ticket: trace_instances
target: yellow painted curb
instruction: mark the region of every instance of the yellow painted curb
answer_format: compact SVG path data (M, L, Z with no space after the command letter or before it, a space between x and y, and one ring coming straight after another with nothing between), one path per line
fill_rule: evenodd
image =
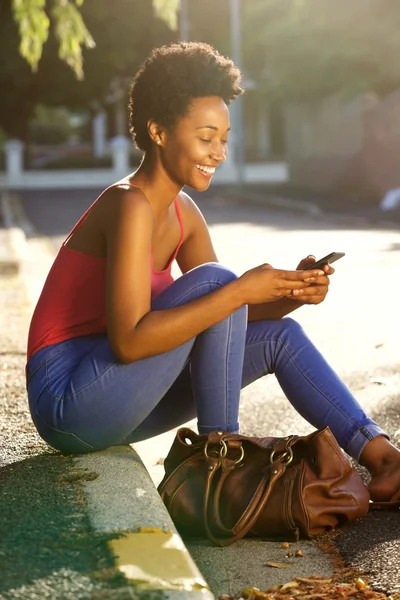
M179 535L171 531L165 531L155 528L145 528L135 533L126 533L120 538L108 542L110 549L114 555L117 568L122 572L128 581L140 589L152 589L190 591L202 592L206 595L210 595L210 589L202 576L183 543Z

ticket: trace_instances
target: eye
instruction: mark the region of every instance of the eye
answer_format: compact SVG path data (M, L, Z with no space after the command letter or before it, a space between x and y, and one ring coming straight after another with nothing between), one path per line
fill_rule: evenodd
M213 140L209 139L200 138L200 140L204 142L209 143Z

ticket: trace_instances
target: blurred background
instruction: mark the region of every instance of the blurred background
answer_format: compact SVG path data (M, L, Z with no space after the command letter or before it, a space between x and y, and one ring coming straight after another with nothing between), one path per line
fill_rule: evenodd
M232 105L233 137L229 159L216 182L247 184L281 191L299 198L315 195L323 202L339 196L341 201L392 209L400 204L400 162L400 5L394 0L171 0L1 0L0 17L0 187L27 189L50 187L88 187L92 181L101 188L138 165L141 156L132 146L127 128L127 92L130 79L153 47L181 39L208 42L236 61L243 71L246 94Z

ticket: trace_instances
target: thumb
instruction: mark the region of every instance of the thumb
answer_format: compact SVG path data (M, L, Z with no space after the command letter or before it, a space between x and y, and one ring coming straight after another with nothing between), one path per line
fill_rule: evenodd
M297 268L298 270L300 269L304 269L312 265L316 262L316 260L315 256L311 255L308 255L307 257L301 260Z

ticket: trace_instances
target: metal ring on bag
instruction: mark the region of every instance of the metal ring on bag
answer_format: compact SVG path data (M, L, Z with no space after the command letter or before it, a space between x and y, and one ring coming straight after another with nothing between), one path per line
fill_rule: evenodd
M241 454L239 458L235 459L234 464L237 466L242 466L243 463L242 462L244 458L244 450L243 446L240 446L241 452Z
M221 448L219 454L217 454L221 459L225 458L228 450L226 442L222 439L220 439ZM210 442L208 441L207 441L204 447L204 454L207 459L210 456L207 451ZM210 454L212 454L217 451L214 451Z
M279 460L287 465L291 463L294 457L292 448L288 446L286 451L278 455L276 459L275 460ZM273 463L276 452L277 451L273 450L270 457L270 462Z

